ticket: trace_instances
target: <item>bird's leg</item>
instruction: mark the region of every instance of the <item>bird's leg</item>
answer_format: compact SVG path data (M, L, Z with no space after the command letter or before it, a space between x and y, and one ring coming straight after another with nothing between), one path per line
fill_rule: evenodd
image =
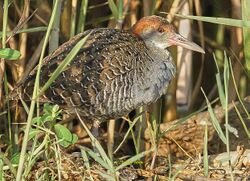
M93 141L92 145L94 152L98 154L98 151L95 146L96 144L93 142L97 141L98 135L99 137L99 132L98 130L100 123L98 120L94 120L93 123L93 124L90 131L89 130L88 128L81 117L77 110L78 109L74 109L75 112L79 120L82 124L89 136L92 137L91 134L93 135L95 139L93 139L91 138L92 143Z
M95 119L91 128L91 132L93 136L97 139L99 136L99 131L100 121L96 120Z
M99 120L95 120L94 119L93 124L90 131L91 131L92 134L97 140L99 136L99 134L100 121ZM92 143L93 149L95 153L98 153L98 151L95 145L95 143Z

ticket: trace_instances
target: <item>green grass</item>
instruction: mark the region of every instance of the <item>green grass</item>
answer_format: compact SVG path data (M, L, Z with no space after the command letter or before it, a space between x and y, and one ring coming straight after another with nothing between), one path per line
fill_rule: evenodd
M77 111L78 110L75 110L79 120L80 120L84 128L88 134L91 140L92 145L95 147L98 153L97 153L86 147L80 146L82 153L86 153L87 155L91 157L102 166L106 169L107 169L107 172L111 174L111 175L101 172L99 172L101 176L109 180L118 180L119 170L124 168L129 165L130 165L144 157L148 154L155 150L155 148L139 153L132 157L124 161L119 165L115 167L113 162L106 153L101 145L97 139L93 136L84 122L79 115ZM86 154L84 158L86 161ZM89 164L87 164L87 169L89 166ZM130 128L131 131L132 127L132 125ZM135 122L138 120L134 121Z
M18 167L16 180L19 181L23 180L22 179L22 175L24 167L25 161L25 156L27 148L29 132L31 127L32 121L33 116L35 107L37 94L38 94L39 84L40 68L41 70L42 61L44 57L45 53L46 45L49 39L49 37L54 20L58 4L58 0L56 0L54 4L54 6L50 20L47 31L45 37L45 39L41 54L39 61L37 72L34 89L33 93L32 98L31 104L29 110L25 132L22 146L21 150L19 163Z
M61 119L60 114L60 108L56 105L44 105L43 113L35 115L36 110L39 110L39 97L48 89L51 84L72 60L80 49L84 44L89 35L80 40L64 60L53 73L48 81L44 85L40 85L39 80L41 66L46 53L46 49L56 17L60 19L57 13L59 0L55 0L52 13L48 27L39 27L23 29L18 30L15 34L24 33L34 33L46 31L45 39L38 65L37 74L34 90L30 107L29 107L21 100L28 114L27 122L23 131L25 133L20 154L18 150L11 156L7 155L14 145L11 145L13 141L11 121L9 104L7 104L8 121L9 121L8 140L10 145L5 153L0 153L0 179L3 180L8 171L15 177L17 181L28 178L32 170L37 163L39 159L44 158L45 162L45 170L39 179L42 180L46 179L49 180L62 180L62 174L61 170L62 164L62 153L61 149L75 143L77 139L76 135L72 134L66 127L57 123L56 120ZM149 155L152 159L150 169L154 168L155 158L157 157L159 140L170 131L176 128L192 116L197 114L207 109L210 114L213 126L226 148L228 155L228 162L230 157L230 142L229 133L237 134L235 129L230 126L228 111L228 89L230 77L233 83L239 102L248 118L250 118L250 116L240 96L233 73L231 60L224 53L224 68L221 72L214 54L214 58L217 69L215 76L218 89L219 98L212 102L210 102L204 90L202 89L207 105L207 106L191 113L191 114L184 118L180 118L176 123L166 130L159 129L161 123L156 121L153 116L147 126L150 131L151 149L141 151L141 134L143 130L139 128L139 134L135 135L134 126L142 123L142 110L133 121L127 120L129 126L122 140L118 145L113 153L118 153L128 139L130 134L134 143L135 154L119 162L113 161L98 140L92 135L83 121L82 124L89 136L94 147L97 148L98 153L84 146L79 146L84 166L88 173L84 177L94 181L94 176L91 175L92 163L91 159L93 159L107 171L99 170L95 171L108 180L119 180L119 171ZM71 20L70 35L84 31L86 25L98 24L114 18L121 29L123 20L126 14L123 0L116 1L109 0L105 3L89 6L89 0L84 0L80 2L79 15L75 15ZM249 50L249 41L249 34L248 30L250 26L248 4L247 0L242 1L243 19L239 20L230 18L224 18L175 15L179 17L186 18L222 25L234 26L243 28L244 36L244 50L246 59L245 64L246 69L249 70ZM13 35L12 31L8 32L6 27L8 23L8 8L9 0L4 0L3 25L3 29L0 33L0 38L2 38L2 49L0 49L0 58L18 59L18 51L6 48L6 37ZM208 144L208 126L204 124L203 172L206 177L209 176L209 166L208 159L209 155ZM87 12L96 8L102 8L105 6L110 6L111 14L86 21ZM218 99L224 110L225 120L225 126L221 125L214 112L214 103L218 103ZM171 155L167 155L169 159L169 180L175 180L180 172L187 168L185 164L175 171L172 169L173 161L170 159ZM234 105L235 110L247 136L250 141L250 134L243 117L241 114L238 106ZM54 158L57 171L57 178L50 178L49 173L49 159ZM8 95L7 73L4 77L5 80L4 85L5 91ZM153 5L150 10L152 13L157 11L156 6L156 1L153 1ZM27 151L28 141L32 141L32 147ZM231 168L231 180L235 179Z
M225 133L223 132L219 122L215 115L215 114L202 88L202 91L206 99L208 106L208 110L210 114L213 125L218 135L225 145L227 150L228 158L227 160L229 164L230 170L231 180L235 180L234 179L233 169L231 164L230 147L230 143L229 134L230 132L237 136L237 130L230 125L228 111L229 113L228 102L228 89L230 70L231 72L231 76L233 80L235 87L236 92L238 92L235 82L232 69L231 61L227 56L225 52L224 54L224 69L223 74L222 74L221 75L218 68L218 74L217 72L216 77L220 102L224 110L225 122ZM249 134L248 130L245 125L243 119L239 113L239 112L236 106L235 107L236 111L241 121L245 131L248 136ZM239 99L241 100L238 93L237 94ZM215 62L217 62L215 57L214 55ZM222 82L222 75L223 75L223 83ZM244 106L243 103L242 106ZM207 155L207 150L206 153Z
M47 30L43 47L38 66L37 73L34 90L30 107L25 131L24 138L20 155L20 157L17 174L16 180L18 181L22 179L23 168L25 163L25 154L27 149L27 145L29 140L29 135L31 128L35 106L35 105L39 98L39 95L44 92L57 77L65 68L70 62L74 57L83 45L85 42L88 36L79 41L76 45L67 56L65 59L58 67L47 82L45 84L42 88L43 89L39 90L39 81L40 71L42 63L44 56L46 45L48 41L51 30L55 17L57 9L58 4L58 0L56 0L54 6L49 25ZM59 134L62 127L59 128L55 127L55 131ZM46 140L48 139L44 139L46 143ZM64 131L65 135L66 131ZM38 155L34 155L35 157Z
M208 155L208 127L206 122L205 124L204 135L204 139L203 154L203 162L204 172L204 176L208 177L209 170Z

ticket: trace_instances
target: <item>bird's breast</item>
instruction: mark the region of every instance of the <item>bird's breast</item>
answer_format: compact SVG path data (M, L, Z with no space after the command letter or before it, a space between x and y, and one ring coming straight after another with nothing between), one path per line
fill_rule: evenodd
M136 103L136 104L141 105L149 104L156 101L158 99L164 94L165 94L168 86L170 82L174 76L176 71L175 64L174 66L173 62L168 60L166 61L162 61L155 63L154 61L152 64L148 69L148 70L143 73L139 78L138 76L138 80L136 84L134 84L133 91L133 96Z

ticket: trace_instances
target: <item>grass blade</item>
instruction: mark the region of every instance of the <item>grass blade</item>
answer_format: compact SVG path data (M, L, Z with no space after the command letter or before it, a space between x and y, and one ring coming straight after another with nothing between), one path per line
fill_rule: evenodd
M25 157L27 147L28 143L29 130L30 130L35 107L36 100L38 87L39 87L39 81L40 71L42 63L43 58L45 53L46 45L48 41L51 30L54 20L58 4L58 0L55 0L55 2L51 16L47 31L45 37L44 43L39 61L37 73L36 77L35 82L34 90L32 96L32 100L30 106L30 110L28 115L26 127L21 150L19 163L18 166L16 181L21 181L22 179L22 175L24 167Z
M47 90L52 83L66 67L73 59L83 45L86 41L91 33L89 33L89 34L79 41L66 57L62 63L60 63L60 64L57 68L53 73L49 79L41 89L39 95L39 96L43 94L43 92Z
M217 70L216 77L216 81L218 88L218 90L220 101L221 102L224 109L225 109L225 105L226 106L224 103L226 102L225 98L225 94L223 88L221 79L220 74L219 68L218 66L216 57L214 53L213 52L213 56L216 66Z
M116 20L120 19L119 18L119 12L117 7L114 1L115 0L108 0L109 6L112 13Z
M37 27L24 29L18 30L15 34L15 35L21 33L27 33L40 32L47 31L47 27L43 26L39 27ZM4 37L3 36L3 32L0 31L0 38ZM7 34L8 36L12 34L13 33L9 31L8 33L7 31Z
M208 145L207 147L208 139L208 130L207 123L205 123L204 136L204 140L203 155L203 160L204 164L203 162L204 170L204 174L207 178L208 174Z
M121 164L117 167L114 169L117 171L129 165L130 165L136 161L140 160L141 158L148 154L156 149L157 148L151 148L151 149L140 153L130 158Z
M113 168L109 166L111 165L107 164L107 162L104 162L106 161L102 159L99 154L96 153L89 149L86 148L84 149L88 154L90 156L97 162L101 165L108 170L111 170L109 171L113 170Z
M78 118L82 124L84 128L88 134L94 147L96 147L96 148L98 151L100 155L100 156L98 154L98 157L100 157L101 155L102 160L106 162L110 171L113 173L115 172L114 167L113 169L113 164L107 155L99 142L92 134L89 130L85 123L84 122L81 118L77 110L75 110L76 114ZM91 155L93 156L97 155L95 152L94 154ZM97 159L99 160L99 158Z
M249 28L250 26L250 21L246 21L237 19L228 18L214 17L198 16L187 15L173 14L173 15L178 17L183 18L194 20L205 22L207 22L217 24L231 26L240 27L244 27ZM163 12L162 12L160 13L167 14Z
M225 145L226 143L226 138L224 134L217 118L212 108L211 104L208 99L203 89L201 88L202 93L203 93L207 103L208 109L209 112L211 117L212 123L218 135Z
M243 27L243 35L244 49L244 53L246 64L246 69L248 70L248 74L250 74L250 43L249 39L250 37L250 33L249 28ZM241 1L242 13L242 18L244 22L249 22L250 18L250 11L249 9L250 5L250 1L248 0L243 0Z
M229 66L232 78L232 79L236 93L239 101L243 108L245 113L250 120L250 115L240 96L239 92L237 88L236 81L234 76L233 71L231 60L229 57L230 62L229 60Z
M248 138L250 141L250 133L247 126L244 121L237 107L234 102L232 102L234 106L236 112L242 124Z
M89 179L92 181L94 181L93 177L92 177L90 169L90 165L88 157L86 151L83 149L81 149L81 154L83 159L83 163L85 167L89 173Z
M115 149L114 153L116 153L120 148L125 141L130 132L139 119L137 118L135 118L133 122L131 123L133 124L130 124L129 128L126 133L123 139L116 149Z
M88 6L88 0L82 0L81 2L80 13L77 26L77 33L83 32L85 27L86 18Z
M104 16L97 18L95 18L90 21L86 22L85 26L86 25L97 24L107 21L108 21L115 18L114 17L113 15L107 15L109 16Z

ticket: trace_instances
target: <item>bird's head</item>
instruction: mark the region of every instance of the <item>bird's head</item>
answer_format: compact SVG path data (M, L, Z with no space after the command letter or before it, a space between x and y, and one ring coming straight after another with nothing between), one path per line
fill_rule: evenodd
M134 25L133 25L132 29L131 29L133 33L143 39L143 41L147 44L149 44L157 47L161 49L165 49L170 46L175 45L195 51L202 53L205 53L203 49L198 45L191 41L190 41L182 36L180 34L176 33L175 28L165 19L161 17L153 15L154 16L148 16L141 19Z

